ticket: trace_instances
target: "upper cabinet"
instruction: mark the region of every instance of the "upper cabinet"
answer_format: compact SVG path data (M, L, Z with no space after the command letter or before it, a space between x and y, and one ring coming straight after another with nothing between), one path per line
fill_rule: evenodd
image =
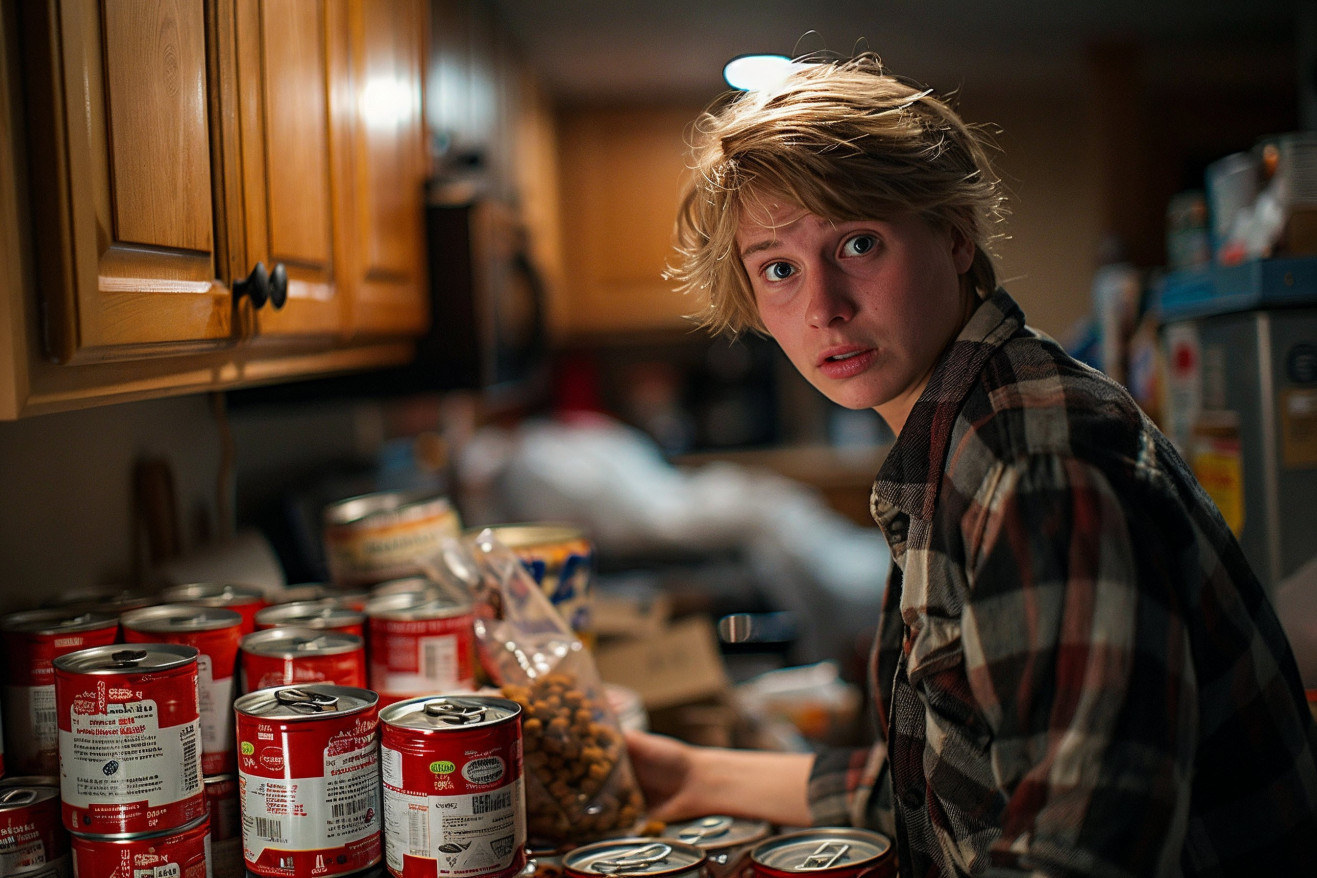
M422 0L260 0L121 2L117 0L58 0L4 6L6 111L27 135L5 143L0 158L31 181L9 207L27 263L9 363L0 362L0 417L118 400L226 387L398 363L406 359L429 321L424 248L425 126L421 107L428 18Z

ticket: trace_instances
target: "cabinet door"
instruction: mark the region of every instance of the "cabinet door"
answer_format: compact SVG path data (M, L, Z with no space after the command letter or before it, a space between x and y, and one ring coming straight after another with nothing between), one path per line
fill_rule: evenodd
M92 362L204 350L232 343L229 289L217 281L216 203L212 188L207 70L206 15L202 0L155 4L89 0L63 0L53 4L22 4L25 64L28 88L28 129L39 287L44 305L44 348L56 362Z
M351 331L359 336L423 334L429 318L424 239L425 127L422 112L423 63L428 20L423 4L414 0L380 3L369 0L351 0L347 3L348 19L347 63L354 100L343 106L342 131L347 166L343 184L352 192L346 215L346 233L354 246L351 262Z
M340 218L341 183L334 142L335 106L343 80L333 61L346 34L339 3L328 0L280 0L276 3L245 0L238 5L235 26L245 255L238 271L249 272L260 262L269 271L282 264L288 279L286 304L278 310L272 304L241 310L247 333L265 339L291 335L334 336L341 333L346 320L342 282L343 249L348 245L336 236Z

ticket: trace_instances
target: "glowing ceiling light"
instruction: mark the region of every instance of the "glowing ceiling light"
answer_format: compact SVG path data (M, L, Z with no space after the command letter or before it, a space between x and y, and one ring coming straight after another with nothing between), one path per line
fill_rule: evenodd
M733 58L724 66L723 73L725 80L732 88L749 91L774 87L795 69L796 65L785 55L749 54Z

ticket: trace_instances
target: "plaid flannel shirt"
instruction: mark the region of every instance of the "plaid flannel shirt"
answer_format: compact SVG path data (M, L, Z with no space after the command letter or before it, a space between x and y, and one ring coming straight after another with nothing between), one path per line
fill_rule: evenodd
M1229 529L1175 450L1118 384L1069 357L1057 344L1027 327L1019 307L1001 289L982 303L937 366L874 482L871 508L892 549L893 562L871 667L881 740L870 750L820 753L809 788L815 824L869 825L895 837L903 875L1238 876L1317 875L1317 734L1281 624Z

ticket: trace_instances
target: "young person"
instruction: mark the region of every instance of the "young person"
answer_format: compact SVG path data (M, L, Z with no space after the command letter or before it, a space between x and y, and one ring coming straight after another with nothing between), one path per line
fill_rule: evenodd
M990 248L1005 207L980 134L932 92L886 73L877 56L804 64L777 89L726 99L695 125L695 181L678 218L678 261L671 272L680 289L702 297L701 323L715 331L767 333L813 385L840 406L876 409L897 435L872 489L871 508L893 554L870 671L880 737L869 750L799 754L702 748L656 735L630 734L629 751L654 818L672 820L721 813L764 818L786 826L862 824L894 837L903 875L1317 875L1317 733L1283 629L1230 531L1177 452L1119 385L1068 356L1058 344L1028 327L1019 306L998 285Z

